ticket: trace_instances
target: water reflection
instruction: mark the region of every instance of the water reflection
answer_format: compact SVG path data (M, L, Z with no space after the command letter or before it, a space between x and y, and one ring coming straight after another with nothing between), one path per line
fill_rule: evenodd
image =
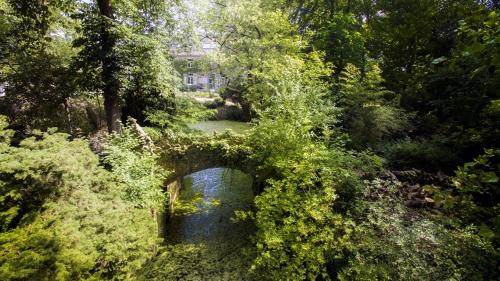
M253 202L252 177L238 170L223 168L213 168L194 173L184 178L178 200L174 205L174 212L167 227L165 240L171 243L203 243L208 245L213 244L218 246L229 241L234 246L247 241L248 234L252 231L252 226L246 222L235 223L231 221L235 210L248 210Z
M215 133L219 134L223 132L228 129L232 130L235 134L242 134L250 129L253 126L249 123L240 122L234 121L222 120L220 121L202 121L194 123L188 124L188 128L199 130L207 134L211 135Z
M146 280L255 280L249 270L253 257L248 254L243 254L242 250L250 243L249 235L254 231L254 226L249 222L232 223L231 218L236 210L249 210L253 201L252 178L241 171L223 168L214 168L192 174L184 178L178 200L174 205L174 211L166 228L165 238L166 244L161 254L151 262L145 275Z

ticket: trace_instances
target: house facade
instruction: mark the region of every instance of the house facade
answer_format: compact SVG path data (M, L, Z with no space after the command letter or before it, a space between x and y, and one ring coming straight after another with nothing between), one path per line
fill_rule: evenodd
M177 70L181 75L183 85L182 90L187 91L217 91L220 87L224 86L226 81L219 71L218 65L210 60L210 55L216 51L216 45L206 40L201 42L201 47L192 49L191 51L178 51L174 52L174 56L175 66Z

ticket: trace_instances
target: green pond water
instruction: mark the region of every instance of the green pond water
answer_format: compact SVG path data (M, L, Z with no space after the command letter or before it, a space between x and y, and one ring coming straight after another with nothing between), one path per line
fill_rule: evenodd
M142 280L255 280L248 271L252 258L245 250L250 244L249 236L254 232L255 228L251 222L234 222L233 219L235 210L247 210L251 208L254 196L252 186L252 177L238 170L223 168L211 168L184 177L178 199L174 205L174 212L167 221L165 228L165 245L158 256L147 265Z
M237 134L241 134L250 129L253 126L249 123L240 122L234 121L223 120L219 121L202 121L194 123L188 124L188 128L199 130L207 134L212 134L216 133L218 134L222 133L227 129L231 130Z
M183 179L178 201L174 203L174 211L166 231L166 240L178 243L219 243L220 239L242 240L247 233L247 225L243 223L231 223L235 210L248 210L251 206L253 200L252 177L238 170L223 168L212 168L188 175Z

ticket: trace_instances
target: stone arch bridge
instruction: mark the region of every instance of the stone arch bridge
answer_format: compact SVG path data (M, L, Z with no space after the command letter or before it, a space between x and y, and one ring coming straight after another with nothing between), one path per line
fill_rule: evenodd
M231 168L240 170L254 177L254 189L257 193L261 182L255 177L256 163L249 158L249 152L247 147L243 145L245 139L244 135L221 134L212 136L194 136L192 135L168 136L159 143L157 148L160 153L160 164L170 172L165 182L165 186L169 194L169 199L170 211L173 207L172 205L176 199L181 186L181 181L183 177L195 172L211 168L220 167Z

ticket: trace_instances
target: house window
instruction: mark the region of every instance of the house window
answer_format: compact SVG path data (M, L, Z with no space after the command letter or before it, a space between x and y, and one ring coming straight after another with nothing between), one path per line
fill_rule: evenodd
M187 66L188 68L192 68L193 66L193 59L188 59Z
M189 85L193 85L194 83L194 76L191 72L189 75L188 73L187 80L187 84Z

